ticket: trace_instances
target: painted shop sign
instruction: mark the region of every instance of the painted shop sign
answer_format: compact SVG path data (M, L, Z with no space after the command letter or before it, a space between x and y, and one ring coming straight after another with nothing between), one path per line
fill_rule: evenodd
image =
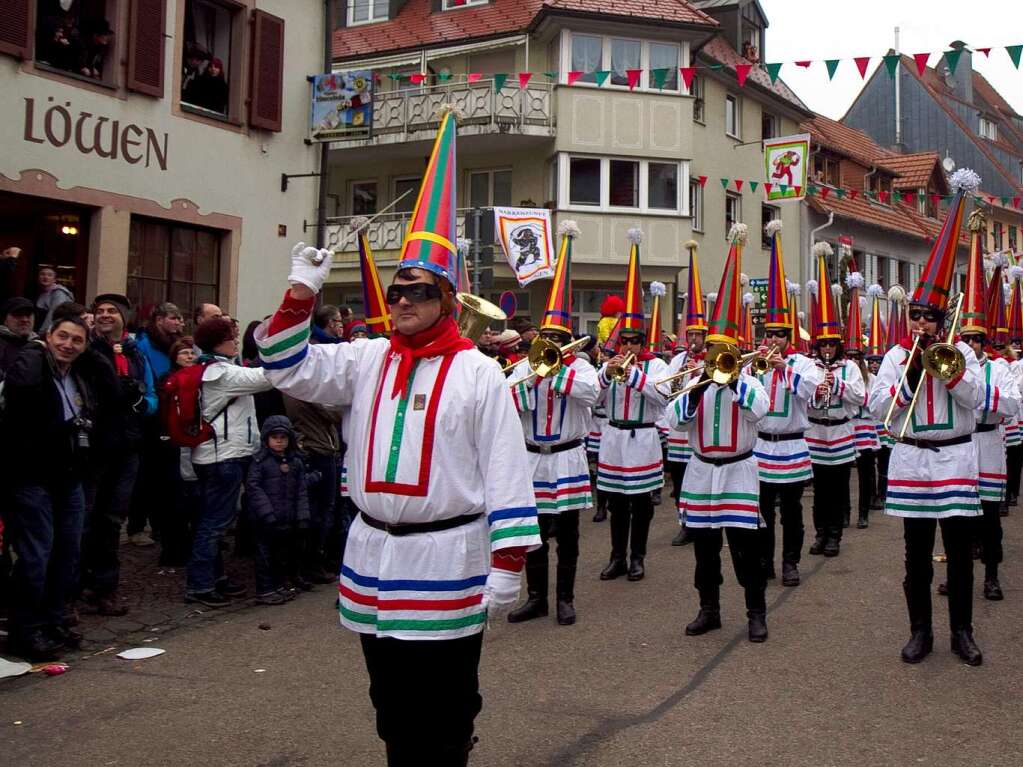
M146 168L155 166L167 171L168 133L159 134L151 128L144 128L132 123L123 124L117 120L83 111L71 112L71 101L60 103L49 97L45 106L40 104L38 116L35 98L25 98L24 140L32 143L47 144L59 148L70 146L84 155L94 154L103 159L120 160L132 165L143 163Z

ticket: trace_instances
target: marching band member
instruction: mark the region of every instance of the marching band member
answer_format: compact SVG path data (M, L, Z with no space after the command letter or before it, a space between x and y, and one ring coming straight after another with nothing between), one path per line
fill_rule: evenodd
M862 313L866 298L859 295L864 285L863 275L856 270L854 261L850 261L846 283L850 295L845 332L845 354L856 366L864 383L864 398L853 411L852 418L858 485L858 514L857 529L868 528L870 506L876 492L876 457L880 447L876 423L869 411L867 402L873 377L866 366L863 356ZM843 528L847 528L850 523L850 508L843 521Z
M513 399L520 413L533 480L542 545L526 555L527 602L507 615L509 622L516 623L548 615L548 541L553 536L557 543L556 594L557 623L570 626L575 623L574 588L579 548L579 513L593 505L584 443L590 421L590 409L600 395L596 369L588 362L566 352L557 372L542 378L532 375L528 359L519 364L511 374ZM558 226L562 242L539 337L562 347L571 343L571 247L580 230L573 221L564 221Z
M769 398L769 408L759 425L755 450L759 476L759 507L766 526L760 530L760 559L767 579L774 578L776 500L780 500L782 535L782 582L784 586L796 586L800 584L799 565L804 538L801 498L805 484L813 478L811 460L804 434L809 426L807 411L809 401L817 387L823 380L823 373L812 360L797 352L792 344L794 312L788 283L785 277L781 240L781 220L768 222L765 229L772 242L772 254L769 274L765 323L765 350L773 356L771 369L757 377Z
M349 494L360 512L350 527L339 586L341 624L360 634L380 738L386 742L389 765L465 764L472 746L473 722L481 707L478 674L483 628L488 616L515 605L525 552L541 544L530 472L523 440L508 437L521 429L500 368L460 335L452 315L457 271L455 245L455 121L449 111L443 116L394 279L385 294L394 326L393 336L348 344L308 346L309 314L331 267L331 252L296 246L292 253L291 286L276 314L256 332L266 376L276 387L298 399L351 406L351 422L363 425L349 430L348 460Z
M874 437L869 450L861 452L857 459L858 474L861 461L866 464L866 470L874 474L874 481L866 482L860 476L859 518L856 527L863 530L869 526L869 511L883 509L882 500L886 491L888 459L890 455L889 437L883 426L873 415L865 403L857 414L857 429L860 419L868 419ZM880 302L885 292L878 283L867 287L867 296L871 303L871 312L864 355L864 364L861 368L868 398L885 352L885 330L881 317ZM869 498L864 500L865 493L869 493Z
M676 397L666 410L671 428L688 430L693 456L683 481L679 506L693 537L696 562L695 583L701 603L697 617L684 628L687 635L696 636L721 627L720 602L722 532L724 528L737 578L745 593L749 642L764 642L767 638L765 579L760 560L758 532L761 522L758 503L759 485L757 461L753 453L759 423L769 408L769 398L758 380L737 368L732 382L720 385L709 378L706 368L700 378L701 386ZM745 225L735 224L729 234L731 245L709 327L708 343L738 345L737 330L740 317L739 275L741 266L741 250L748 234Z
M1008 271L1011 290L1008 312L1009 345L1006 349L1005 357L1018 387L1023 393L1023 363L1020 358L1023 353L1023 298L1020 293L1023 288L1023 267L1013 264ZM1006 498L1001 510L1002 516L1007 516L1009 506L1017 506L1021 472L1023 468L1023 430L1020 425L1020 417L1014 416L1005 422L1005 437L1007 460L1007 481Z
M625 308L618 331L618 353L601 368L598 376L608 420L601 438L597 487L608 494L612 548L609 563L600 573L601 580L610 580L625 574L631 582L641 580L645 574L644 561L650 524L653 516L652 491L663 486L663 467L660 441L655 423L662 413L666 399L654 382L664 377L667 371L666 362L643 349L646 336L640 278L640 244L643 233L638 229L630 229L627 234L631 244L625 295ZM631 555L626 565L626 556L631 534Z
M852 465L855 460L855 436L850 418L862 404L866 395L862 376L856 364L844 356L841 333L833 294L829 288L826 260L833 252L829 243L819 242L813 248L818 260L819 289L812 324L817 363L825 378L811 398L809 417L810 426L806 437L813 467L813 520L816 531L815 539L809 550L809 554L833 557L839 555L843 526L850 512L850 478Z
M887 352L871 392L870 403L874 417L885 419L896 438L905 426L905 437L898 439L891 456L886 514L903 518L906 572L904 586L912 636L901 652L906 663L919 663L933 647L931 607L932 558L936 528L940 523L947 564L952 651L970 665L980 665L983 657L972 636L972 519L981 514L977 475L977 459L972 437L976 422L975 411L989 393L981 380L976 355L962 341L954 346L963 357L954 364L950 378L938 378L924 369L924 352L938 341L949 303L949 296L966 196L979 186L979 178L969 169L958 169L949 181L956 193L913 296L909 315L917 346L908 337ZM886 418L892 405L892 418Z

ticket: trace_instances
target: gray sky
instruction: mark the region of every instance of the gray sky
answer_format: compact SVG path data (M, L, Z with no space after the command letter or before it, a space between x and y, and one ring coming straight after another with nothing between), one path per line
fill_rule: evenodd
M900 51L906 54L934 52L928 63L932 68L939 60L937 53L948 49L948 43L960 38L971 48L992 46L989 59L980 53L973 54L974 69L984 75L1017 112L1023 114L1023 65L1015 70L1004 46L1023 43L1023 4L1017 0L829 0L759 0L770 22L766 35L766 62L784 61L780 76L811 109L837 120L842 117L864 84L852 57L871 55L868 80L876 66L883 66L880 58L894 43L894 27L900 27ZM829 81L823 59L843 58L833 80ZM807 70L788 62L810 59L815 63Z

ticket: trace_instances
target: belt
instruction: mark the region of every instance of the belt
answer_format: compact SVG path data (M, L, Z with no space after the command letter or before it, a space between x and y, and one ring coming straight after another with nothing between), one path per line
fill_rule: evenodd
M472 522L481 517L481 513L463 515L446 519L423 523L392 524L379 521L360 510L360 518L369 526L395 536L402 536L420 533L435 532L455 528Z
M938 452L940 447L943 447L962 444L966 444L972 442L972 435L967 435L944 440L922 440L911 438L904 438L900 441L905 444L921 449L926 449Z
M804 432L800 431L797 432L774 434L759 432L757 437L767 442L776 442L801 439L804 439Z
M655 428L657 424L653 423L647 423L609 420L608 424L613 427L623 430L629 430Z
M814 424L824 426L833 426L842 425L849 422L850 418L846 417L839 419L826 419L812 418L807 419Z
M543 454L552 454L567 451L578 447L582 445L583 439L576 439L568 442L553 445L539 444L539 445L527 443L526 448L528 452Z
M707 457L695 452L692 454L701 461L716 466L721 466L739 462L751 457L754 451L750 450L744 453L734 456L726 458L713 458Z
M977 433L982 433L994 431L998 428L998 424L977 424L975 431Z

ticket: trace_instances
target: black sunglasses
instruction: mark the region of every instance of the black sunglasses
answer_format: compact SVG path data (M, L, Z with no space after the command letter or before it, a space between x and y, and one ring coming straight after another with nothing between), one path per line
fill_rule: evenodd
M790 332L787 330L773 330L769 329L765 331L765 337L774 337L785 338L790 336Z
M391 305L398 304L403 297L412 303L421 303L431 300L439 299L442 294L441 290L438 286L427 283L411 283L409 284L393 284L388 287L386 295L386 304Z
M922 318L929 322L938 322L938 315L934 312L930 310L910 309L908 316L911 321L918 321Z
M631 345L642 344L642 338L638 336L620 336L620 343L624 345Z

